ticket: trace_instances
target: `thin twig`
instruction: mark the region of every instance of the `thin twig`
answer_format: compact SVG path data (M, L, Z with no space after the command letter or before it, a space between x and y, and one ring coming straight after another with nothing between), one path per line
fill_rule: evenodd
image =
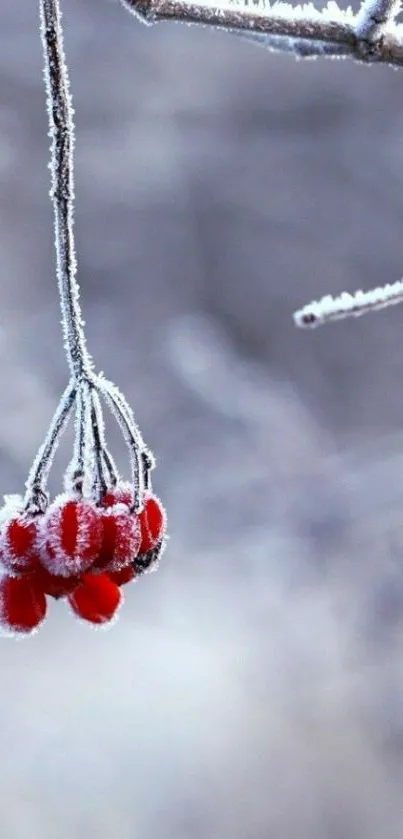
M135 421L133 411L122 392L113 383L109 382L102 376L100 376L101 382L106 385L114 402L116 410L121 413L130 435L131 441L131 445L140 450L140 455L137 454L136 457L141 465L141 472L144 490L151 490L151 473L154 469L156 465L154 455L145 444L138 426Z
M185 0L121 0L125 5L141 19L150 24L162 21L171 21L243 31L262 33L270 35L353 44L354 36L352 24L354 17L351 13L339 11L335 20L320 13L311 5L303 7L293 7L285 3L278 3L272 7L262 2L251 4L239 2L225 2L218 4L203 2L196 3Z
M71 381L65 390L61 398L46 435L45 439L36 456L30 471L26 484L26 489L25 504L30 506L32 501L35 506L37 496L44 496L44 488L58 444L67 424L73 406L76 398L76 390L74 381Z
M344 319L351 316L357 316L403 302L403 279L392 284L365 292L360 290L352 294L345 292L335 298L328 295L319 300L305 306L294 314L295 324L300 327L315 327L334 320Z
M72 375L78 380L91 372L91 360L87 350L79 301L79 289L76 277L77 270L73 229L74 215L74 184L73 171L74 127L72 102L69 90L69 78L64 53L59 0L40 0L41 35L44 55L44 71L47 95L47 103L51 141L51 165L52 185L50 193L53 205L54 214L57 273L62 314L62 321L66 351Z
M105 444L103 418L98 396L94 388L91 388L91 392L90 396L91 402L90 413L91 421L90 425L91 429L92 437L94 460L94 471L93 494L98 502L103 497L106 492L108 484L104 471L103 447Z
M143 460L142 453L146 448L140 431L134 420L133 414L131 410L123 396L115 385L107 380L102 376L98 376L95 385L100 396L104 398L112 413L115 417L121 430L128 448L132 472L134 500L134 507L137 512L142 509L145 486L143 471Z
M89 389L86 383L84 383L77 391L76 402L75 431L74 450L73 457L70 467L66 474L66 483L69 484L68 489L75 491L80 497L83 494L89 445L88 432L90 426L89 407Z
M95 478L94 489L101 499L110 484L115 485L118 479L118 473L113 459L106 446L104 421L99 397L95 386L91 386L91 427L95 460Z

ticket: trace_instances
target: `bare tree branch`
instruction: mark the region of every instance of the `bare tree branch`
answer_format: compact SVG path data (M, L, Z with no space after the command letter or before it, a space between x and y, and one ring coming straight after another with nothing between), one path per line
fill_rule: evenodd
M370 311L374 311L403 302L403 279L394 283L365 292L360 290L352 294L345 292L338 297L334 298L330 295L325 296L321 300L310 303L294 314L295 324L300 327L315 327L333 320L343 319L350 316L359 316Z
M91 370L92 363L87 349L79 299L79 288L76 277L77 268L75 252L74 229L74 181L73 170L74 130L73 109L69 86L69 77L64 53L60 6L58 0L40 0L40 27L44 58L44 72L47 96L47 105L51 143L51 165L52 185L50 195L52 200L54 215L56 260L65 347L72 375L77 381Z
M279 2L272 5L264 0L259 0L250 4L244 0L226 0L218 3L183 0L120 0L126 7L145 23L151 24L163 21L174 21L219 28L263 44L270 49L292 52L301 57L326 56L350 57L361 62L385 63L397 66L403 65L403 26L393 23L400 9L400 0L364 0L358 14L354 15L351 9L343 11L332 1L320 12L311 4L295 7L287 3Z
M357 14L350 9L344 11L332 0L320 12L311 4L296 7L284 2L275 2L272 6L268 0L228 0L192 2L188 0L120 0L123 4L141 20L148 24L164 21L175 21L219 28L264 46L270 50L288 52L302 58L323 56L332 57L349 57L365 63L384 63L396 66L403 66L403 26L394 22L400 11L401 0L364 0ZM294 314L295 325L302 327L313 327L329 321L362 314L403 302L403 280L367 292L345 293L335 298L327 296L306 306Z

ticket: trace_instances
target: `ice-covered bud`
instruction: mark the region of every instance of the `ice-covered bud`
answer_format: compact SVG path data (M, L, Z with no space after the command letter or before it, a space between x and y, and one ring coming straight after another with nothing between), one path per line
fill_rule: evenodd
M101 549L103 532L101 514L92 502L84 499L77 499L66 494L58 496L48 509L43 518L41 530L42 546L41 555L42 563L51 574L58 576L77 576L88 570L97 558Z
M117 584L106 574L94 574L90 572L84 575L82 582L78 588L68 596L68 601L71 607L77 616L82 619L95 624L103 624L111 621L116 614L119 607L123 601L123 596Z
M119 571L126 566L138 555L141 539L141 530L138 516L130 512L125 504L118 504L104 511L102 515L103 536L100 552L95 563L96 568L108 571Z
M45 594L35 582L29 577L16 578L5 574L0 580L0 623L5 629L20 633L30 634L43 622L46 616L47 606Z

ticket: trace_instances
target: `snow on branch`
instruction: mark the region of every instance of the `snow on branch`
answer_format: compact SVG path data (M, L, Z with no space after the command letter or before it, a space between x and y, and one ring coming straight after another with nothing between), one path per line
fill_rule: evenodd
M365 292L360 290L352 294L345 292L335 298L330 295L325 296L320 300L311 303L294 313L294 323L300 327L316 327L329 321L341 319L352 316L359 316L370 311L374 311L403 302L403 279L394 283Z
M400 10L400 0L364 0L357 15L351 9L343 10L332 0L321 10L317 10L312 3L294 6L283 2L270 3L266 0L223 0L195 2L188 0L120 0L126 7L145 23L151 24L163 21L174 21L223 29L262 44L271 50L291 52L301 57L327 56L336 57L350 57L361 62L380 62L398 66L403 65L403 25L396 24L395 20Z
M266 0L183 0L120 0L142 23L151 24L163 21L173 21L221 29L266 47L271 50L291 53L301 58L324 57L348 57L364 63L383 63L398 67L403 65L403 24L397 24L396 19L401 9L401 0L363 0L356 15L351 8L343 10L332 0L320 11L311 3L294 6L285 2L272 2ZM309 304L294 314L294 322L301 327L313 327L329 321L358 315L403 302L403 280L367 292L359 291L353 294L345 292L338 297L325 296L320 301Z

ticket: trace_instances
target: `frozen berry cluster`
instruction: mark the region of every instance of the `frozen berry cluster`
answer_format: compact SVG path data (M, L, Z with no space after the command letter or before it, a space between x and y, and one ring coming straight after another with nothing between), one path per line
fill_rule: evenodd
M81 310L74 236L74 120L68 72L64 54L62 25L59 0L40 0L40 30L43 50L50 145L51 197L54 221L57 287L60 299L62 328L69 379L27 477L25 496L5 496L5 503L0 512L0 628L11 634L31 635L46 618L48 598L65 599L75 615L92 624L106 624L111 622L123 601L122 587L158 564L166 543L166 521L164 508L152 491L151 474L155 464L154 458L144 441L130 406L122 392L101 373L97 373L92 357L88 351ZM61 437L74 414L73 452L64 476L63 492L52 501L48 489L49 474ZM126 445L131 475L131 483L123 482L105 440L104 408L108 409L116 421Z
M67 492L59 496L42 512L25 511L21 497L8 497L1 513L0 538L0 622L3 628L12 632L30 634L45 620L47 609L47 597L65 598L73 612L80 618L93 624L105 624L113 619L123 601L122 587L157 564L162 550L165 533L165 512L160 502L153 493L146 494L141 512L133 511L133 491L130 484L119 482L107 490L98 504L88 499Z

